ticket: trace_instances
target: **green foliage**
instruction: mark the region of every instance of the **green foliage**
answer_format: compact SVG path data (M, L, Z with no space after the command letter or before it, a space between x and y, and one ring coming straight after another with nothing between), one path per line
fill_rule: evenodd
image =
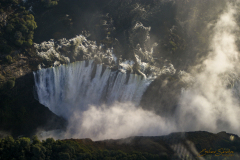
M32 146L32 152L34 156L32 156L38 159L45 159L45 156L46 148L39 143L40 144L36 144Z
M24 41L19 39L20 40L16 40L15 43L17 46L21 46L22 45Z
M33 30L37 28L37 25L35 21L33 20L27 20L26 23L27 27L31 30Z
M22 25L20 29L20 31L24 33L28 33L29 30L27 26L23 25Z
M37 25L34 19L34 16L28 12L25 8L26 7L21 6L22 4L20 0L10 0L8 1L4 0L3 6L0 6L1 12L5 13L9 15L7 17L6 15L6 20L5 20L7 25L4 24L6 23L0 23L0 52L7 53L8 55L11 51L22 47L27 48L31 46L32 46L33 42L32 43L34 32L34 31L37 27ZM9 12L12 14L8 14Z
M70 155L68 153L64 153L60 152L58 155L59 158L57 159L62 160L70 160Z
M20 3L19 2L18 0L10 0L11 3L16 5Z
M186 48L186 43L184 39L177 34L172 32L169 29L168 34L169 32L168 36L165 37L165 43L164 41L165 47L166 49L172 53L175 53L177 51L184 51Z
M8 80L7 83L7 87L8 89L12 89L15 85L15 81L11 80Z
M8 63L12 63L12 57L9 55L8 54L5 58Z
M33 36L34 32L32 31L30 31L27 37L27 39L33 39Z
M8 24L6 28L6 30L9 34L10 33L14 30L14 28L13 24Z
M28 39L27 41L24 41L25 46L31 46L33 44L32 39Z
M34 21L34 16L31 14L27 15L26 15L25 19L28 20Z
M118 150L107 150L97 149L89 145L70 140L62 140L64 141L59 140L55 141L53 138L49 138L44 141L40 142L37 137L38 136L33 136L31 142L29 138L25 138L23 137L15 140L11 137L7 137L3 139L0 139L0 159L30 159L34 160L45 159L50 159L69 160L71 159L98 160L144 160L148 159L151 160L166 159L167 155L164 157L158 155L146 153L136 152L126 153L122 151Z
M46 140L46 144L52 144L56 141L52 138L47 138Z
M32 143L35 144L40 144L41 142L35 134L32 138Z
M58 5L58 1L60 0L41 0L41 1L44 5L46 8L52 7Z
M22 33L20 31L16 31L14 37L16 40L20 40L22 37Z
M177 45L172 41L168 42L174 47Z

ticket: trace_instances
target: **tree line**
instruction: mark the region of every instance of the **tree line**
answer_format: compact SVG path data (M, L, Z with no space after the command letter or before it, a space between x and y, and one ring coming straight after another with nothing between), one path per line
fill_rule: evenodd
M160 156L156 154L152 154L144 152L145 153L139 152L135 152L127 153L120 150L107 150L103 148L99 148L89 145L84 144L73 140L55 140L52 138L48 138L45 140L40 141L37 136L33 136L30 140L30 138L23 137L15 139L10 136L6 137L7 138L0 139L0 160L55 160L53 159L62 160L68 160L72 159L77 160L83 160L81 159L88 160L151 160L168 159L167 155Z

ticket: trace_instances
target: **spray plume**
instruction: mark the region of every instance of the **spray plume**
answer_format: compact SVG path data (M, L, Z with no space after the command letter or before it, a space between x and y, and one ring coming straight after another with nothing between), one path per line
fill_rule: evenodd
M239 104L233 93L233 88L226 88L226 81L231 73L232 74L237 76L239 69L237 64L239 63L237 47L235 43L236 39L235 34L238 30L238 27L235 21L236 11L236 7L229 3L225 12L220 17L215 25L212 40L210 45L211 51L208 56L202 64L200 72L195 72L195 80L193 86L185 91L182 95L180 101L180 106L176 112L176 116L178 117L180 130L204 130L216 132L217 131L225 130L237 133L239 132L239 116L240 111Z

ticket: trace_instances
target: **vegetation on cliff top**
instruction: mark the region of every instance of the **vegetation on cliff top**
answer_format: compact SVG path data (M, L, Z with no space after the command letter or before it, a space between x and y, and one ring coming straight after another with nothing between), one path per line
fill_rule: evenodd
M12 51L22 48L29 47L31 46L33 42L32 43L34 32L34 31L37 27L37 25L32 14L21 5L22 1L18 0L10 0L12 1L2 0L0 6L1 10L0 31L0 50L1 54L8 54L12 53Z
M82 159L87 160L157 160L161 159L164 160L168 159L167 155L161 156L155 154L136 152L127 153L119 150L107 150L103 148L97 148L93 146L89 145L92 142L91 140L83 140L91 142L88 144L80 143L76 141L72 140L54 140L53 138L49 138L41 142L36 136L32 136L34 137L31 139L23 137L14 140L11 136L0 140L0 159L14 159L33 160L42 159L51 160L55 159L62 160L68 160L73 159L78 160Z
M48 138L45 140L40 141L37 136L32 136L32 138L21 137L14 139L10 136L0 139L0 159L19 159L30 160L41 159L50 160L54 159L63 160L69 160L71 159L78 160L82 159L87 160L166 160L184 158L188 159L197 158L199 156L208 160L235 160L239 159L240 148L239 146L240 140L238 136L222 132L215 134L202 131L197 132L173 133L165 136L149 137L131 137L124 139L113 140L93 141L90 139L77 139L55 140L52 138ZM173 145L177 151L171 148L170 145ZM206 152L204 155L204 150L213 152Z

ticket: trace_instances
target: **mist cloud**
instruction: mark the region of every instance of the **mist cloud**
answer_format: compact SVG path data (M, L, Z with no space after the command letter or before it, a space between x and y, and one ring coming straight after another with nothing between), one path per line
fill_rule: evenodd
M152 112L143 110L142 108L137 108L134 104L130 103L116 103L111 106L107 106L103 105L99 107L94 106L90 106L88 110L83 112L75 112L69 120L69 124L66 132L61 132L57 131L53 132L49 132L41 135L43 138L50 137L54 137L58 139L71 138L90 138L94 140L111 139L123 138L131 136L152 136L168 134L173 131L177 131L174 124L170 121L163 118L157 115Z
M239 126L238 124L240 119L239 116L240 110L238 101L235 97L233 93L233 89L226 87L226 77L231 73L238 74L239 70L238 65L239 64L237 47L235 43L236 39L235 33L238 31L238 27L235 21L236 7L230 4L229 3L226 11L221 15L214 28L214 32L210 46L211 51L201 66L202 70L200 73L193 70L193 74L195 74L195 81L192 87L188 88L182 95L180 101L180 106L176 112L177 117L180 121L180 130L204 130L216 132L220 131L225 130L229 132L239 133Z
M113 138L113 139L126 137L139 135L144 136L150 136L167 134L175 130L174 125L170 123L166 123L166 120L150 111L145 111L140 108L136 108L133 104L129 103L116 103L110 108L104 106L98 107L92 106L86 111L81 114L76 113L70 121L71 126L69 126L69 130L74 130L73 137L79 137L80 134L83 137L90 137L94 139L106 139ZM82 123L78 123L80 119L82 119Z

